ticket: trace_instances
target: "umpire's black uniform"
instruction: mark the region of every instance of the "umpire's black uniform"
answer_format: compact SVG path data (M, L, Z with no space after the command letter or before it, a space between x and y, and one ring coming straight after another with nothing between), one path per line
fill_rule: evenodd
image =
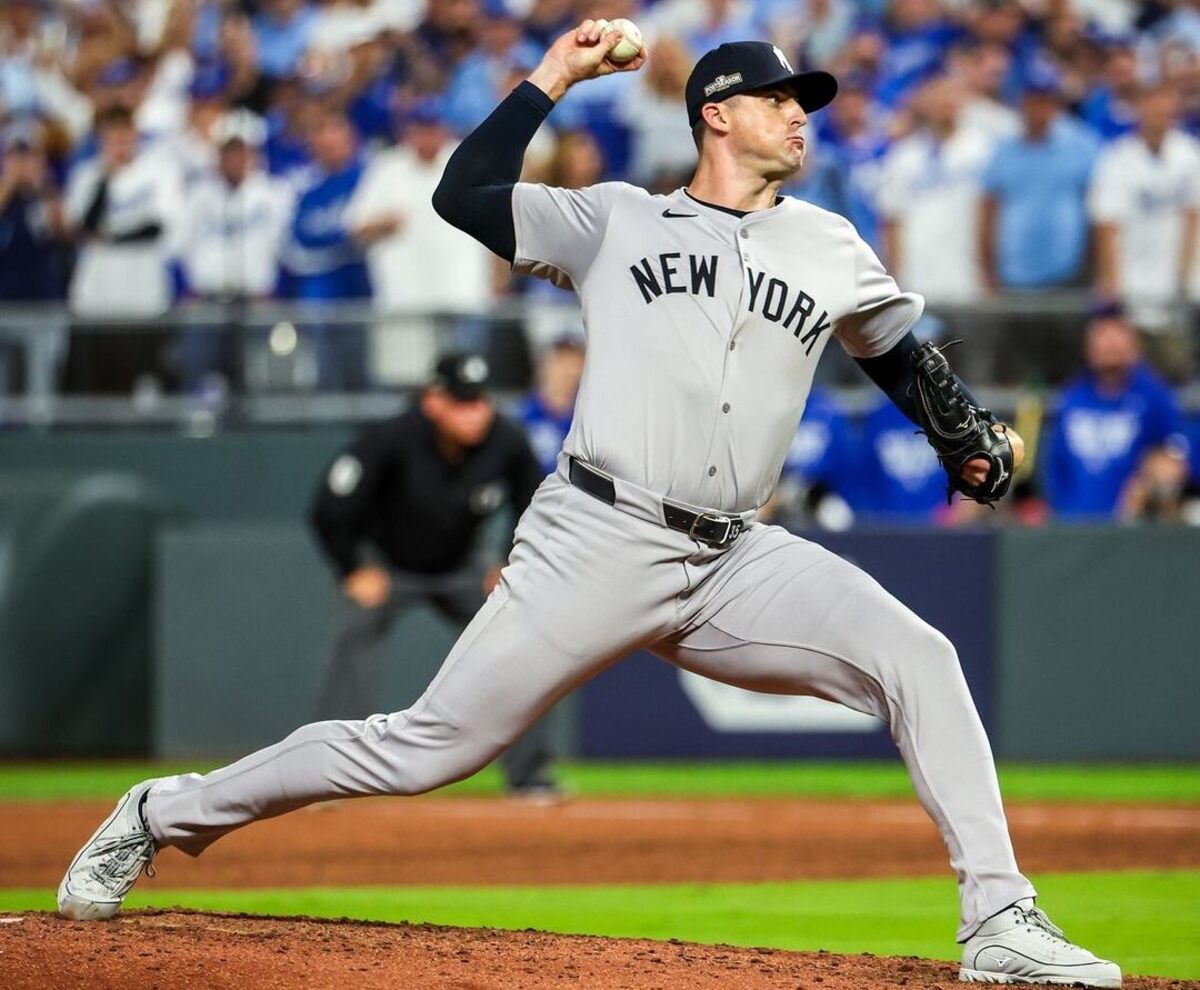
M376 710L380 644L394 622L408 608L425 601L460 628L466 625L482 605L485 568L476 542L484 521L507 503L517 518L524 512L543 476L521 426L497 413L482 440L472 447L448 443L445 435L417 404L401 416L367 427L330 465L317 491L311 517L319 542L343 579L365 564L376 563L390 571L392 593L381 606L366 609L346 596L346 614L334 643L318 707L318 719L359 717ZM503 761L510 791L551 791L549 734L539 724L505 754ZM452 355L439 361L435 385L453 401L485 403L486 367L477 356Z

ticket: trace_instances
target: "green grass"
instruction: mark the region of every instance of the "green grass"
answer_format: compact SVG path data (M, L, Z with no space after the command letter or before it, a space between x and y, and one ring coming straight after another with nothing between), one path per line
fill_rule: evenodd
M205 891L153 891L132 896L130 906L181 906L212 910L414 921L700 941L954 958L955 895L948 879L926 878L910 880L824 881L764 884L473 888L452 887ZM1121 962L1128 971L1200 980L1200 871L1057 874L1036 878L1045 904L1072 937ZM588 797L711 797L764 796L884 798L911 796L911 787L898 761L874 762L569 763L562 775L573 792ZM1092 800L1200 803L1200 765L1008 765L1001 766L1002 785L1009 800ZM209 768L211 764L94 763L0 764L0 800L110 799L139 778ZM0 889L0 910L51 910L54 892ZM498 774L490 769L448 790L457 795L494 795L501 788Z
M575 794L588 797L676 797L795 796L877 798L908 797L913 792L899 759L892 761L660 762L570 763L563 766L562 777ZM1000 766L1005 798L1018 801L1038 800L1200 803L1200 764L1128 764L1106 765L1008 764ZM176 765L137 763L48 763L0 763L0 800L24 800L113 798L138 779L178 772L211 769L211 761ZM460 795L494 794L500 790L499 774L490 769L447 790Z
M924 878L755 884L482 888L443 887L206 891L154 891L134 894L128 902L131 907L178 906L219 911L306 915L541 930L800 949L955 958L956 901L952 880ZM1035 877L1042 901L1072 938L1120 962L1127 972L1200 979L1200 871L1055 874ZM0 890L0 910L52 910L52 891Z

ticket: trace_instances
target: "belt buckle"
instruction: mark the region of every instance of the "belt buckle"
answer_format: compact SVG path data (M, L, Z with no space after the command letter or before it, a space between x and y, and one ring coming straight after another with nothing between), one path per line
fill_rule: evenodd
M712 548L721 548L735 540L741 533L744 527L743 520L739 517L733 517L711 513L698 513L688 531L689 537ZM705 538L696 533L696 528L703 520L724 524L725 530L720 539L713 539Z

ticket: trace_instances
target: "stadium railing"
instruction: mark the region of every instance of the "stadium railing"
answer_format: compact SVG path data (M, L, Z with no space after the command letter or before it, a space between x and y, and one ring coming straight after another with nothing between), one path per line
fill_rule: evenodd
M402 396L424 382L436 354L450 347L482 351L492 359L498 392L515 394L531 387L538 350L562 336L583 333L578 308L571 302L519 298L497 302L485 312L380 312L369 303L185 302L154 318L73 315L62 305L0 305L0 419L7 427L156 425L203 433L227 426L360 421L390 414ZM964 339L953 357L956 367L998 413L1012 412L1021 397L1035 391L1052 401L1053 387L1079 371L1089 298L1084 291L992 297L967 306L931 306L920 330L941 340ZM836 346L830 346L817 380L835 389L849 412L858 414L878 401L877 393ZM1190 412L1200 412L1200 378L1180 383L1180 399ZM1195 334L1196 311L1186 314Z

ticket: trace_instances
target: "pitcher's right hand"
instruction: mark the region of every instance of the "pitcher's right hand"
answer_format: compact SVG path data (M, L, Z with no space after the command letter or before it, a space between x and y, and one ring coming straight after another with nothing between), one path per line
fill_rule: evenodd
M627 62L619 64L609 61L607 55L623 37L619 29L601 35L602 21L589 19L559 37L548 50L539 65L527 79L556 101L575 83L617 72L635 71L645 64L646 58L644 52Z

